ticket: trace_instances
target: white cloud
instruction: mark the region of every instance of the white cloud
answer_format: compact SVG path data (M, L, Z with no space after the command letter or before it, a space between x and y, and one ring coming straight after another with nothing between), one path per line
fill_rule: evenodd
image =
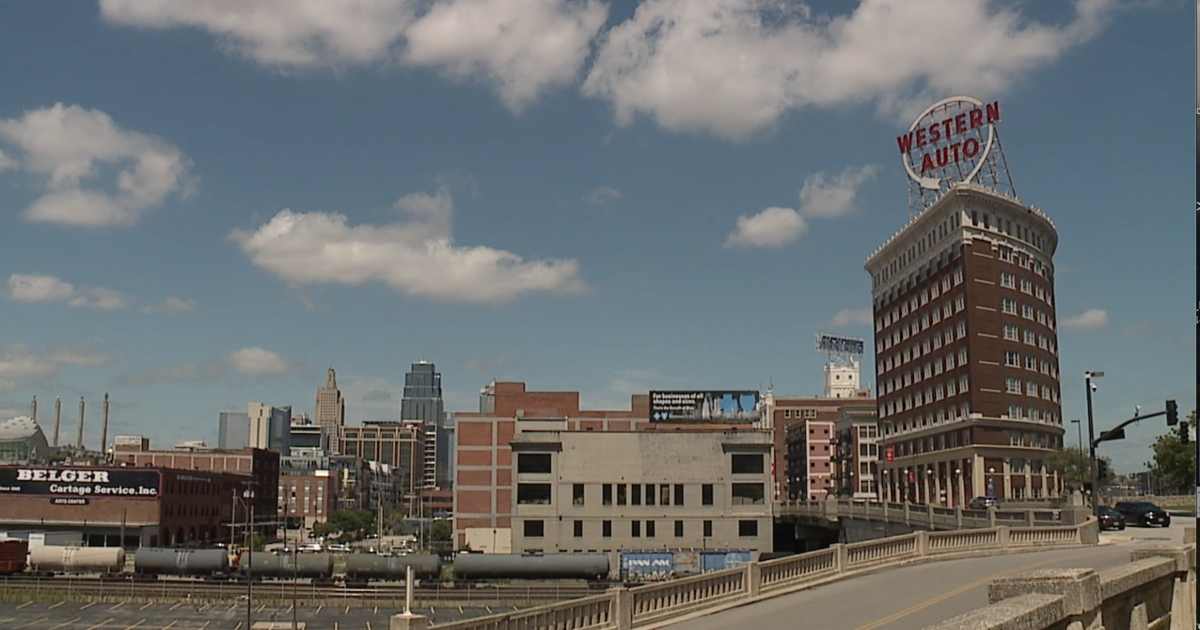
M160 305L149 305L143 308L143 312L149 313L160 312L170 314L177 314L193 310L198 304L195 299L187 298L169 297Z
M79 288L54 276L41 274L23 274L13 273L8 280L8 296L15 301L26 303L55 302L65 302L72 307L87 307L105 310L120 310L127 307L127 299L118 292L102 287L91 287Z
M112 361L111 355L99 350L78 346L55 346L43 352L36 352L21 344L16 344L0 350L0 389L11 389L21 381L50 378L56 375L64 366L95 366L104 365Z
M1014 9L997 8L992 0L863 0L852 13L833 17L814 13L809 6L764 0L648 0L639 5L632 18L610 30L602 40L597 57L583 87L583 94L611 101L619 126L630 125L639 114L652 116L659 125L671 131L705 132L740 142L772 127L790 111L872 103L889 116L911 116L922 104L949 93L999 95L1026 75L1100 33L1117 6L1117 0L1076 0L1073 19L1062 25L1033 24Z
M770 247L779 248L798 239L807 229L807 222L796 210L780 207L770 207L754 215L743 215L738 218L736 229L728 235L725 244L725 248L740 247Z
M0 149L0 172L16 168L17 164L15 160L6 155L4 151Z
M1080 314L1075 316L1065 318L1061 323L1062 326L1070 330L1095 330L1107 327L1109 323L1108 315L1106 311L1102 309L1090 309Z
M255 231L233 230L230 236L255 265L294 284L336 283L356 286L370 281L381 282L404 294L451 302L502 304L528 292L579 294L590 290L581 278L576 260L527 261L514 253L482 246L455 246L452 237L453 204L449 194L440 190L436 195L412 194L398 200L397 207L413 216L409 221L380 225L349 225L346 215L335 213L297 213L284 209Z
M509 109L518 113L547 89L575 80L590 51L590 44L607 19L607 5L596 0L258 0L254 2L177 0L100 0L101 15L113 24L144 28L196 27L217 37L223 50L275 69L340 68L400 61L411 66L432 68L455 80L477 80L489 85Z
M466 362L465 369L469 371L480 371L499 368L506 363L506 358L502 356L491 359L472 359Z
M836 218L855 210L855 200L859 188L874 177L878 167L871 164L859 167L849 167L828 179L823 171L807 177L799 193L799 210L781 207L770 207L754 215L743 215L738 218L736 229L726 237L725 247L767 247L780 248L799 239L808 229L806 217L825 218Z
M835 218L843 216L855 209L855 199L859 188L872 179L877 171L877 167L872 165L857 167L850 167L826 180L825 172L819 172L807 178L799 194L800 213L806 217Z
M832 320L832 324L837 327L843 327L856 324L869 325L873 323L873 310L869 307L859 309L847 309L837 312Z
M589 52L590 43L605 23L608 10L604 3L594 0L571 2L564 0L449 0L435 5L406 30L407 48L403 59L408 64L433 67L456 79L480 78L491 85L503 103L513 112L519 112L550 87L570 82L576 77Z
M14 145L20 152L18 163L21 169L41 178L44 191L24 212L25 219L79 227L98 227L133 224L146 212L162 204L169 195L177 192L186 197L193 191L194 182L186 176L192 162L168 141L119 127L105 112L60 104L48 108L26 111L21 118L0 119L0 141ZM119 168L113 192L85 186L99 177L102 165Z
M623 194L620 190L607 186L601 186L592 191L587 195L586 200L590 203L596 205L603 205L613 202L618 201L623 198Z
M252 377L261 377L274 376L290 371L297 366L274 352L260 347L247 347L226 354L223 358L235 371L242 375Z

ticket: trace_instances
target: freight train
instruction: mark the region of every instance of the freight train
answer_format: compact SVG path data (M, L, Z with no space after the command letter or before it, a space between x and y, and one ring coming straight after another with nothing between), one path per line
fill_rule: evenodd
M341 584L353 588L375 582L404 582L407 568L411 566L416 579L429 583L443 581L443 561L438 555L415 554L387 556L365 553L347 554L344 573L335 573L335 556L330 553L285 553L255 552L232 558L222 549L141 548L134 552L132 570L127 567L125 550L119 548L39 546L31 551L27 570L23 562L0 562L0 573L50 577L63 575L98 574L105 580L155 580L161 577L185 577L212 580L262 580L308 580L315 584ZM614 581L648 581L740 566L758 554L747 551L719 551L639 552L533 555L511 554L457 554L447 574L456 582L468 583L491 580L576 580L601 585Z

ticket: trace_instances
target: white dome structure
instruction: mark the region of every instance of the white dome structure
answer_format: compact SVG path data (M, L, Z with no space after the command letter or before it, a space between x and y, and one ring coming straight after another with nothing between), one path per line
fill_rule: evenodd
M36 421L26 416L19 416L0 423L0 464L30 464L47 455L51 450L43 432Z

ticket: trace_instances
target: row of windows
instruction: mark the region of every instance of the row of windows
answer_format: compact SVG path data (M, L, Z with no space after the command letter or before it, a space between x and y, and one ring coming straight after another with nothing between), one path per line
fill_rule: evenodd
M901 319L908 316L910 312L915 313L922 307L937 299L942 293L949 293L953 286L957 286L963 282L962 268L955 268L952 274L943 278L941 282L941 291L937 282L932 283L917 294L876 318L876 332L880 332L895 323L899 323ZM954 303L955 308L961 311L965 305L964 297L961 293L955 296ZM932 309L922 320L925 327L929 326L930 316L937 318L937 309ZM951 302L947 300L943 305L943 311L948 317L951 313L950 306ZM913 320L913 334L916 334L916 320Z
M631 538L641 538L644 532L646 538L656 538L657 531L656 520L633 520L628 522ZM541 520L524 520L523 525L523 533L526 538L541 538L545 536L545 522ZM743 537L758 537L758 520L738 520L738 536ZM588 523L582 520L573 520L573 537L580 538L585 537L585 528ZM613 520L602 520L601 524L601 537L609 538L613 536ZM685 521L675 520L673 524L674 537L682 539L685 535ZM702 537L709 538L713 536L713 521L705 519L702 523Z
M1004 314L1013 315L1017 315L1019 306L1021 316L1030 320L1035 320L1039 323L1053 330L1054 326L1053 319L1048 316L1046 311L1040 308L1036 309L1028 303L1018 303L1016 299L1004 297L1001 301L1001 310Z
M1003 338L1008 341L1023 342L1028 345L1039 347L1040 349L1050 352L1054 341L1045 335L1036 333L1030 329L1020 329L1015 325L1009 324L1005 324L1003 330ZM1045 370L1049 370L1052 366L1047 361L1043 361L1043 373L1051 373ZM1016 355L1016 351L1010 351L1008 355ZM1008 363L1013 366L1019 366L1019 363ZM1036 369L1036 367L1027 367L1027 369ZM1032 357L1027 356L1027 361L1032 359ZM1056 368L1053 375L1057 377Z
M1007 246L1001 245L997 247L997 258L1001 261L1013 263L1018 267L1022 269L1026 269L1045 279L1052 281L1052 275L1048 265L1043 265L1039 260L1025 252L1017 251ZM1052 298L1047 296L1046 300L1052 304Z
M903 324L889 334L879 335L877 341L877 353L881 353L929 328L938 324L944 319L949 319L955 314L965 310L965 298L963 294L957 294L952 301L948 299L942 303L940 310L936 307L923 314L919 318L915 317L907 324ZM914 303L917 298L913 298Z
M927 361L923 365L895 376L880 381L880 394L884 395L897 392L901 389L943 373L943 357L938 357L931 361ZM966 367L967 363L968 353L966 348L960 348L957 353L957 364L955 359L956 353L947 353L944 358L945 371L955 370L956 366ZM892 368L885 367L885 372Z
M899 420L886 423L884 431L885 435L889 435L919 430L931 426L935 426L947 422L952 422L965 419L970 416L970 404L965 402L960 405L953 405L927 412L923 415L919 414Z
M911 441L901 442L896 445L897 457L917 455L924 453L956 448L961 440L963 447L971 444L970 430L963 430L950 432ZM1009 431L1010 446L1019 446L1049 449L1059 448L1062 440L1050 434L1013 431ZM1012 469L1016 473L1024 469L1024 460L1020 460L1020 469L1015 464ZM1041 460L1036 460L1038 468L1034 472L1040 472Z
M605 506L656 506L656 500L658 506L686 506L685 484L601 484L601 503ZM522 505L548 505L552 503L552 485L548 483L519 483L517 487L517 504ZM762 505L765 499L765 489L763 483L732 483L731 488L731 505ZM585 484L572 484L572 506L586 506ZM714 506L714 484L701 484L701 506Z
M795 418L812 419L817 418L818 414L817 410L813 409L800 409L795 411ZM783 416L786 420L792 418L792 410L788 409L783 411Z
M928 387L923 390L918 389L902 397L898 397L894 400L890 400L882 405L880 410L882 417L886 417L940 401L944 399L968 392L970 383L968 375L962 375L956 380L952 378L943 383L939 383L932 387Z
M1047 239L1040 231L1023 225L1019 222L1014 225L1012 221L995 216L995 229L1000 232L1027 242L1031 244L1038 249L1046 250ZM971 224L977 227L981 225L985 229L991 229L992 216L986 212L981 214L976 210L971 210ZM1000 250L1008 250L1011 255L1012 249L1002 245ZM1028 257L1023 251L1021 255Z
M1008 377L1006 380L1006 393L1013 394L1023 394L1030 397L1038 397L1055 402L1058 402L1059 393L1057 388L1047 385L1038 383L1032 380L1025 381L1023 390L1022 388L1022 380L1017 377Z
M1052 305L1052 297L1040 284L1035 286L1029 278L1022 277L1020 280L1020 291L1026 294L1033 295L1038 299ZM1017 287L1017 277L1013 272L1001 271L999 283L1001 287L1015 290Z
M876 285L886 281L902 270L907 265L933 247L938 242L950 235L959 225L959 213L953 213L906 250L889 263L875 278ZM943 253L942 258L948 256Z
M550 453L519 453L517 457L517 474L550 474L552 470L552 457ZM760 454L749 454L735 453L730 456L730 472L735 475L742 474L761 474L765 471L764 456ZM651 493L652 484L647 484L647 496ZM581 494L583 484L576 484ZM668 488L665 484L662 488Z

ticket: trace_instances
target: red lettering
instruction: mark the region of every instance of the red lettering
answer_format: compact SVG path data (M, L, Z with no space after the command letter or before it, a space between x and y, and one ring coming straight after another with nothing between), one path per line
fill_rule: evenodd
M972 129L980 127L983 123L983 110L976 108L969 111L970 127Z
M950 119L947 119L938 123L944 127L944 137L948 139L952 135L951 126L954 120Z
M924 147L928 143L926 133L927 130L924 128L920 128L916 133L916 143L918 147Z
M899 149L902 155L906 155L912 150L913 140L913 133L908 134L897 138Z
M930 143L936 143L941 140L942 136L941 131L937 125L934 125L929 128L930 136Z
M974 138L968 138L962 145L963 156L968 159L973 158L980 152L980 144L978 139Z
M930 154L926 153L923 158L922 163L922 169L921 171L923 175L925 172L934 168L933 160Z
M961 146L961 143L953 143L950 147L953 153L953 161L957 163L957 162L961 160L959 150Z
M961 114L961 113L954 117L955 129L956 133L959 134L965 133L967 129L966 124L966 114Z
M1000 120L1000 107L998 101L986 106L986 122L989 124L996 122Z
M949 162L949 152L947 148L936 149L936 159L938 168L943 168L947 166Z

